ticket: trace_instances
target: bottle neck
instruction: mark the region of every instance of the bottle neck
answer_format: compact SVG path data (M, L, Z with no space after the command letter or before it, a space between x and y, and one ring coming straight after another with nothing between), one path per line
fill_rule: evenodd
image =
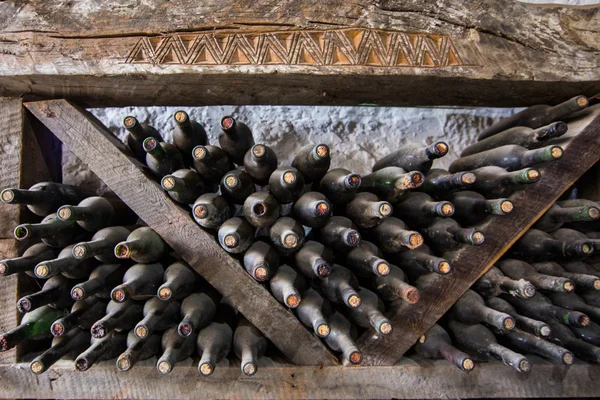
M61 221L57 219L50 220L52 221L36 224L23 224L16 227L14 231L14 235L17 240L23 240L29 238L45 238L60 234L64 229L72 225L73 221Z
M553 221L566 223L567 222L589 221L597 219L600 217L600 213L598 208L591 206L580 206L576 207L570 207L566 208L560 207L555 207L551 208L548 212Z
M90 258L95 256L102 255L109 255L113 254L114 250L114 241L107 238L103 239L99 239L91 241L78 244L73 248L73 253L75 257L81 260Z
M250 376L255 374L258 368L257 363L257 354L256 347L249 345L245 345L242 350L241 361L241 368L244 374Z
M7 189L2 191L0 195L2 202L9 204L41 205L53 202L54 198L54 192L49 192L37 190L28 190L18 189Z
M563 149L559 146L548 146L543 148L526 151L521 158L521 167L527 167L536 164L548 161L556 160L561 158L563 154Z
M61 292L64 288L60 287L53 287L46 289L44 288L40 291L20 299L17 305L18 310L22 313L29 312L40 307L54 302L60 298Z
M513 208L513 204L510 200L503 198L498 199L482 200L484 204L485 211L490 214L495 215L505 215L511 212Z
M57 214L60 219L64 221L91 221L95 219L96 215L97 209L90 206L63 206L58 210Z
M186 181L182 178L172 175L168 175L162 178L161 183L162 187L167 191L172 192L181 193L185 192L186 188L187 188Z
M69 256L62 258L51 260L46 261L39 264L35 267L34 272L38 278L47 279L51 277L56 276L77 266L82 262L70 255Z
M547 121L554 121L558 120L571 113L583 109L589 105L589 100L584 96L578 96L552 107L548 108L545 113Z

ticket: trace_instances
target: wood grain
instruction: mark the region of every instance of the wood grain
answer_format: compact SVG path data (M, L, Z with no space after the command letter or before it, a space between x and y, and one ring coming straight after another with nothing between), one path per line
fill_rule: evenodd
M510 198L515 206L514 210L507 216L489 218L481 227L485 235L485 243L480 246L463 246L458 252L452 262L455 267L453 274L439 276L426 287L419 287L421 296L419 302L413 305L401 304L390 312L389 317L393 325L402 328L394 330L389 336L380 338L373 331L366 334L357 342L363 351L363 365L392 365L455 303L458 298L506 252L510 247L556 200L569 187L588 169L592 167L600 158L600 106L594 106L583 113L581 118L569 124L569 135L572 136L561 159L555 162L545 164L541 167L542 179L525 190L514 194Z
M17 326L18 322L18 312L16 308L16 303L18 299L17 289L18 275L11 275L11 276L0 278L0 307L2 307L2 311L0 314L0 332L5 332ZM0 259L12 258L17 256L17 242L13 239L0 239ZM0 352L0 364L13 364L16 360L16 348L5 352Z
M249 276L237 261L230 257L209 234L202 230L192 219L189 211L177 206L158 185L144 174L138 162L124 153L125 146L92 115L64 100L55 100L43 102L25 103L26 107L43 123L114 192L153 229L184 259L223 295L276 345L293 363L307 365L336 365L336 359L315 336L305 329L292 313L275 300L268 291Z

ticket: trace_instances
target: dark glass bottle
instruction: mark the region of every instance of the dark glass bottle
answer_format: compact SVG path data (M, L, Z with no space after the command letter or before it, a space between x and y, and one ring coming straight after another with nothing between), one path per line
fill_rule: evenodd
M127 349L127 332L114 332L102 338L98 339L92 337L91 342L91 346L89 347L75 359L75 368L81 372L85 371L92 367L97 361L109 360L115 358Z
M123 283L115 287L111 292L111 300L118 302L124 302L129 299L138 300L146 300L156 295L156 292L162 281L164 270L161 264L157 263L151 264L135 264L127 270L123 277Z
M73 246L72 251L73 257L79 260L87 259L92 257L104 263L118 262L118 259L115 255L114 250L115 246L121 242L126 240L131 233L129 229L121 226L113 226L111 227L104 228L95 233L91 240L87 242L81 242Z
M51 347L43 353L35 358L29 365L29 369L33 374L38 375L43 373L60 359L67 356L80 354L88 346L90 339L89 332L76 328L67 333L66 335L53 338Z
M91 326L90 332L94 338L102 338L114 331L126 331L133 328L142 317L143 305L133 300L127 300L121 303L110 301L106 307L106 315Z
M172 371L176 363L184 360L192 355L196 347L196 336L195 334L188 337L183 337L178 335L176 327L168 328L163 334L161 340L163 353L159 358L156 365L158 371L162 374L167 374Z
M277 271L270 280L270 288L271 292L276 299L287 307L292 309L297 307L301 301L301 293L307 288L307 283L303 276L289 266L284 264L279 267Z
M473 228L463 228L454 220L450 218L439 218L431 224L421 229L421 232L428 241L428 244L435 250L441 252L455 250L464 244L473 245L480 245L484 242L485 238L484 234L481 230Z
M549 324L552 321L559 321L567 325L579 327L583 327L589 324L590 320L588 316L583 313L577 311L573 311L553 305L549 299L538 292L535 296L529 299L523 299L507 296L502 296L502 298L514 306L517 311L528 317L541 320Z
M118 259L130 259L139 263L151 263L160 259L167 252L167 246L161 237L155 231L148 227L142 227L131 232L125 241L116 245L114 252Z
M298 199L301 195L303 191L305 183L303 175L295 168L289 167L278 167L271 175L269 179L269 191L280 203L285 204L290 203Z
M165 175L161 180L161 186L169 195L175 201L182 204L193 204L199 196L203 194L204 190L204 184L200 175L191 169L179 169L168 175Z
M241 170L237 169L231 171L224 175L221 181L220 186L222 196L230 203L242 205L248 196L255 192L255 187L253 181L247 173Z
M200 196L194 203L192 207L194 220L202 227L207 228L216 229L222 225L225 221L233 216L233 210L224 197L214 193L207 193Z
M143 309L143 319L137 323L134 329L135 335L142 339L149 337L152 333L165 330L178 324L180 312L180 303L173 301L163 301L156 297L153 297L145 302Z
M359 307L353 308L349 308L346 310L351 320L359 326L366 328L372 327L379 335L387 335L391 333L393 328L391 322L383 315L384 309L383 303L377 295L366 288L360 287L358 293L361 299L361 303Z
M358 246L345 254L346 266L350 268L353 272L359 276L370 277L373 275L387 275L390 271L390 266L388 262L382 258L384 256L375 244L363 240Z
M474 362L469 355L459 350L453 346L449 334L440 325L435 324L423 335L422 335L413 348L417 354L429 359L437 359L444 358L462 370L468 372L472 370L475 366Z
M207 144L208 140L206 132L203 126L196 121L190 119L188 114L184 111L180 110L175 113L173 119L174 119L175 127L172 132L173 144L180 150L184 157L185 165L192 166L192 152L195 147Z
M237 217L229 219L222 224L218 231L218 240L222 248L228 252L236 254L241 253L248 249L254 240L255 236L255 228L244 219Z
M206 293L193 293L185 298L181 304L180 311L181 321L178 326L178 332L180 336L187 337L197 332L202 328L208 325L214 318L217 311L217 305L214 296Z
M278 252L271 246L267 243L259 240L253 243L244 254L243 263L246 270L254 279L260 282L268 280L277 269L279 267L280 259Z
M146 123L140 123L134 116L128 116L124 118L123 123L124 128L128 131L126 138L126 142L129 148L140 161L145 161L145 154L143 146L143 143L146 138L151 137L162 143L163 139L159 132L153 127Z
M346 212L348 217L360 228L371 228L379 224L383 218L390 216L394 210L388 201L380 201L376 195L371 193L359 193L353 200L346 205Z
M66 308L70 308L73 302L70 296L69 290L72 282L60 274L47 280L39 291L22 297L17 301L17 308L20 313L27 313L45 305L50 305L57 309Z
M333 263L333 255L330 249L320 243L315 241L307 241L304 245L295 255L296 266L306 277L311 279L314 277L323 278L328 276L331 270Z
M563 241L552 238L548 233L535 229L529 229L511 248L508 253L511 256L534 262L551 261L558 259L571 259L582 258L592 253L593 247L587 240L577 240Z
M539 170L532 168L527 168L511 172L509 172L502 168L494 166L488 166L469 171L475 175L476 179L470 189L481 194L488 198L492 198L507 197L516 192L525 188L526 185L535 183L541 179L541 174Z
M594 249L597 248L600 243L600 240L590 238L585 234L576 230L568 228L561 228L551 233L550 236L558 240L568 243L575 241L584 241ZM587 255L592 255L593 251L590 253ZM586 258L586 256L578 258Z
M316 291L311 288L302 293L302 300L295 310L300 321L307 327L313 330L316 335L321 338L324 338L328 336L330 332L330 326L328 320L332 313L332 309L330 303L325 299Z
M204 181L211 183L219 183L224 175L228 172L234 169L234 165L229 159L226 153L221 148L214 146L207 145L205 146L196 146L193 150L192 155L194 160L193 163L194 168L200 175Z
M566 326L557 321L548 321L551 330L550 339L553 342L573 352L579 358L597 363L600 363L600 348L577 338L575 334Z
M408 249L415 249L423 244L423 237L418 232L410 230L402 220L394 217L383 218L381 223L367 232L367 236L384 252L389 253L396 253Z
M453 204L447 201L436 201L427 194L420 192L412 192L405 195L399 202L394 205L394 215L414 227L428 225L434 222L436 218L447 218L452 216L456 210Z
M148 167L156 177L161 178L165 175L172 173L177 170L184 168L183 157L179 151L175 146L165 142L159 142L156 138L149 137L144 140L143 145L144 150L146 153L146 163Z
M34 269L37 264L43 261L54 259L57 255L57 251L51 247L44 243L37 243L27 249L21 257L3 260L0 261L0 276L8 276L16 273L23 272L27 273L30 276L34 276Z
M563 365L570 365L573 363L574 359L573 353L564 348L543 339L527 332L516 329L514 331L503 333L499 338L502 343L512 348L525 353L531 353L536 354L549 360L556 364Z
M96 322L104 316L107 303L95 297L91 297L85 300L75 302L71 308L70 313L56 320L50 328L50 331L53 336L63 336L73 329L80 328L88 331L93 325Z
M362 360L362 354L354 342L351 335L352 331L352 324L338 312L334 312L329 320L330 328L330 334L324 339L326 344L334 351L342 353L343 359L351 364L356 365L360 364Z
M71 244L89 237L89 233L84 230L74 221L60 221L55 213L47 216L40 223L32 224L22 224L17 226L14 230L14 235L15 239L22 241L26 239L40 239L45 243L52 247L62 248Z
M360 175L353 173L345 168L336 168L328 171L321 180L319 187L321 192L331 201L336 204L345 204L352 200L356 195L357 191L360 187L362 181Z
M389 265L390 270L389 274L381 276L377 275L373 276L372 281L372 287L377 290L377 291L383 300L391 302L398 300L402 300L410 304L414 304L418 302L420 295L418 289L408 284L406 275L401 269L393 265Z
M127 334L127 348L117 359L116 364L118 371L129 371L134 366L136 362L148 359L160 353L162 335L158 333L153 334L148 337L143 339L136 336L133 330Z
M532 150L528 150L522 146L514 145L506 145L500 147L460 158L453 162L449 168L449 172L454 172L477 169L487 166L497 166L505 169L509 171L519 170L540 163L557 160L561 158L563 154L563 149L559 146L554 145Z
M600 323L600 308L587 304L581 297L574 293L552 293L547 296L553 304L559 307L566 308L564 309L579 311L586 314L593 320Z
M233 348L236 355L241 361L241 369L244 375L251 376L255 374L258 370L257 360L265 353L268 342L261 332L245 318L241 318L235 330L233 338Z
M306 184L320 181L325 175L329 169L331 161L330 150L328 146L324 144L313 145L312 143L303 147L296 153L292 163L292 167L297 169L302 175Z
M442 169L431 169L425 176L422 185L417 189L436 198L446 198L452 191L469 189L476 179L474 175L470 172L458 172L453 174L446 170Z
M350 219L340 216L332 216L320 230L320 238L323 244L336 251L344 252L349 250L358 246L361 240L361 236L356 227Z
M600 346L600 325L591 321L590 324L585 327L570 327L571 331L575 334L576 337L582 340L595 346Z
M57 210L57 215L60 220L67 221L76 221L85 231L95 232L103 228L116 225L126 225L135 223L138 217L121 201L117 199L94 196L95 197L89 197L81 201L77 206L67 205L62 206Z
M230 159L238 165L242 165L245 153L254 145L254 140L250 128L245 124L235 119L231 116L226 116L221 119L221 128L223 132L219 135L218 139L220 147L226 152Z
M514 279L524 279L532 283L537 289L551 291L565 291L569 292L574 289L574 285L572 281L566 278L559 277L548 275L540 274L529 264L523 261L506 258L496 263L496 265L507 277Z
M394 202L398 201L406 191L419 188L422 184L424 180L424 174L418 171L412 171L408 172L401 168L395 167L387 167L362 177L361 191L365 191L373 193L385 201Z
M25 314L22 319L19 326L4 333L0 334L0 351L3 352L13 348L25 340L39 340L51 337L50 328L54 321L66 315L67 311L63 309L56 309L48 305L45 305Z
M360 306L361 300L357 291L359 287L357 279L351 271L339 265L334 265L330 273L327 277L316 282L316 286L320 287L324 295L331 301L338 304L344 304L348 307L353 308Z
M304 243L305 238L305 234L303 226L292 218L286 217L281 217L270 227L269 236L274 246L283 254L290 254L299 250Z
M535 263L530 265L538 272L542 274L565 278L573 282L578 289L583 289L600 290L600 279L598 276L586 273L571 272L567 272L562 266L555 262L548 261L548 262ZM580 261L569 263L571 265L578 264L585 264Z
M487 199L482 195L476 192L470 191L459 191L451 195L448 199L455 207L453 218L463 226L472 226L482 223L489 215L506 215L513 211L514 206L511 200L505 198L491 199Z
M407 171L416 171L427 172L431 167L434 159L442 157L446 155L449 149L448 145L445 142L439 141L431 145L424 147L420 144L410 143L401 147L377 161L373 168L373 172L388 167L393 166L401 168Z
M416 249L397 253L391 256L391 260L406 273L412 278L420 276L424 273L431 272L442 275L444 275L452 272L453 268L448 260L433 255L431 250L427 245L423 245Z
M267 184L272 173L277 167L278 161L276 153L269 147L263 144L256 144L246 152L243 161L244 168L247 174L259 185L265 185Z
M504 300L498 297L491 297L486 300L487 306L500 312L505 313L514 318L516 328L523 330L538 336L545 337L549 336L551 331L549 326L544 322L524 316L518 313L513 306Z
M452 318L458 321L469 324L485 323L490 325L499 330L510 330L514 329L515 323L514 319L508 314L500 312L486 306L483 299L477 293L472 290L468 290L454 305L452 309Z
M567 271L571 273L579 273L591 275L598 277L600 277L600 272L589 264L585 262L577 260L572 261L562 261L561 264L563 268Z
M97 261L93 259L78 259L73 256L73 250L74 246L71 245L66 247L58 254L57 258L43 261L36 265L33 270L35 276L41 279L47 279L61 274L66 277L72 279L80 279L88 276L92 270L97 265Z
M176 262L167 267L164 273L164 283L157 289L157 294L160 299L166 301L173 299L177 299L178 300L186 297L191 294L197 289L199 284L197 276L188 265L183 262Z
M502 293L506 293L510 295L525 298L529 298L535 295L536 291L535 286L524 278L512 279L506 276L496 267L492 266L484 275L475 282L472 288L474 290L486 298L496 296Z
M560 229L565 223L597 220L600 216L600 208L596 206L562 207L557 204L553 204L536 222L533 226L533 228L547 232L553 232Z
M198 353L201 357L198 366L198 372L204 376L210 376L215 371L216 365L228 355L232 347L233 333L232 329L227 323L221 322L214 322L199 331L196 344Z
M276 199L269 192L256 192L249 195L244 202L243 211L246 220L252 225L258 228L266 228L271 226L280 217L280 206Z
M71 297L77 301L83 300L91 296L106 298L110 298L110 290L123 281L123 277L127 269L127 266L120 264L102 264L94 268L94 269L90 274L88 280L73 286L71 290Z
M331 205L328 199L322 194L318 192L307 192L296 201L293 207L293 213L295 218L304 225L313 228L323 227L331 215Z

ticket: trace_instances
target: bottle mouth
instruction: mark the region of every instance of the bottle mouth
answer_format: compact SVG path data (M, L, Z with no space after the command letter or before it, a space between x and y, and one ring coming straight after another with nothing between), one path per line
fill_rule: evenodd
M550 153L552 158L555 159L560 159L563 155L563 149L559 146L553 146L551 149Z
M121 371L128 371L132 366L132 361L130 356L129 355L126 355L119 357L117 361L117 368Z
M143 142L143 148L146 152L150 152L156 149L158 145L158 140L152 137L147 137Z
M229 116L226 116L221 119L221 128L226 131L232 129L235 125L235 120L233 117Z
M57 212L57 216L59 220L65 221L69 220L73 214L71 209L70 206L61 206L58 210Z
M328 146L324 144L320 144L315 147L315 154L320 158L326 158L329 154L330 151Z
M124 302L127 298L126 292L122 289L113 289L113 291L111 293L111 299L116 302L120 303Z
M169 175L165 175L161 180L161 185L162 187L165 191L169 191L174 189L176 185L176 182L173 176Z
M360 306L362 302L360 297L356 294L351 294L347 299L347 304L352 308L356 308Z
M577 322L580 327L584 327L588 326L590 322L590 318L586 315L581 315L577 320Z
M30 368L31 372L37 375L43 373L44 371L44 366L42 362L40 361L35 361L30 364Z
M31 301L30 300L26 298L23 298L19 300L17 304L17 308L20 313L25 313L31 311L32 307Z
M259 217L261 217L265 215L267 211L267 207L265 203L261 202L260 202L253 205L252 210L253 214L254 214Z
M330 212L330 208L329 206L326 202L322 201L317 204L315 208L315 214L316 216L321 217L328 215Z
M438 267L437 270L438 270L440 274L444 275L450 273L452 269L452 268L449 262L445 261L441 261L438 263Z
M88 370L90 366L89 365L87 361L88 360L82 359L80 358L75 361L75 366L77 370L82 372Z
M449 147L447 144L447 143L441 141L434 144L434 151L436 155L441 157L442 156L446 155L448 153Z
M323 338L328 336L330 332L330 326L326 323L322 323L317 327L316 332L318 336Z
M299 240L298 236L293 233L289 233L291 234L287 234L284 238L283 243L286 248L294 248L298 246Z
M511 317L506 317L502 322L503 327L507 330L511 330L514 329L515 325L515 322L513 318Z
M536 293L536 291L535 286L531 284L526 284L522 292L525 297L525 298L529 298L533 297Z
M252 153L255 157L260 158L264 157L266 153L266 146L262 144L257 144L252 147Z
M8 350L9 348L8 339L7 341L6 336L2 335L1 337L0 335L0 351L2 351L3 352Z
M385 217L390 215L392 211L392 207L390 203L386 202L381 202L380 206L379 207L379 212L382 217Z
M378 327L378 332L383 335L389 335L392 331L393 329L391 324L389 321L385 320L380 323Z
M406 246L410 249L415 249L419 247L423 244L424 240L421 234L414 232L415 233L410 233L407 242L409 246Z
M11 189L4 189L0 194L0 200L5 203L9 203L10 204L15 198L15 194L13 190Z
M84 289L78 286L76 286L72 288L71 292L71 296L75 301L84 299L85 293Z
M526 176L529 182L536 182L540 180L541 176L541 174L539 170L530 168L526 170Z
M408 288L405 292L405 296L404 296L406 300L409 304L415 304L419 301L420 297L420 292L415 288Z
M183 337L188 337L192 334L193 330L192 326L188 323L185 323L183 322L178 325L178 334Z
M514 205L511 200L503 200L500 207L501 209L504 213L509 213L513 211Z
M226 175L224 179L224 183L227 188L232 189L236 188L239 184L239 180L236 176L232 175Z
M87 252L85 245L79 244L75 246L74 246L72 250L72 254L74 258L78 259L82 259L86 256Z
M362 182L361 176L357 174L351 174L347 176L346 181L346 186L350 189L356 189L360 187Z
M524 359L520 361L518 367L521 372L529 372L531 369L531 364L528 360Z
M147 337L149 332L147 327L143 325L139 325L135 327L134 333L138 338L142 339Z
M359 232L355 230L351 229L346 235L345 237L345 241L347 245L351 247L355 247L359 245L361 240L361 236Z
M295 308L300 304L301 300L300 296L296 294L292 294L292 295L287 296L286 300L285 298L286 305L290 308Z
M384 261L379 261L376 265L376 269L377 273L381 276L385 276L389 274L390 272L390 267L388 263Z
M115 256L120 259L126 259L130 258L131 254L131 250L127 244L125 243L120 243L116 245L114 252Z
M471 244L476 245L480 245L484 242L485 238L483 232L476 230L470 236L470 240Z
M470 172L466 172L461 174L461 182L466 185L470 185L476 182L476 175Z
M178 110L174 115L174 119L177 124L181 124L185 123L189 120L189 116L188 115L185 111L181 110Z
M26 239L29 235L29 230L24 226L17 226L14 231L14 237L18 240L22 240Z
M206 206L202 205L198 205L194 207L194 214L197 218L202 219L206 218L208 215L208 209Z
M574 361L574 355L570 352L565 352L562 357L563 363L566 365L572 365Z
M203 146L196 146L192 151L194 159L198 160L202 160L206 157L208 153L207 149Z
M54 322L51 327L51 334L56 337L58 337L62 336L65 332L65 328L62 322Z
M34 271L34 275L35 273L36 277L43 279L48 277L49 273L50 270L46 264L39 264L35 267Z
M316 268L317 275L321 278L325 278L330 274L331 270L329 265L324 260L323 262L318 264Z
M590 207L590 208L588 211L588 216L592 219L596 219L600 218L600 209L599 209L595 207Z
M239 245L239 239L236 234L229 234L224 237L223 242L226 248L232 249Z
M565 290L567 292L572 292L575 288L575 286L573 282L569 280L563 283L563 290Z
M291 171L285 171L283 175L283 179L284 183L291 184L295 183L297 179L297 176L295 172Z
M94 338L99 339L104 338L108 333L106 329L103 326L99 325L93 325L91 329L91 333Z
M211 376L214 371L215 367L213 363L211 362L205 362L200 364L198 370L201 375L206 376Z
M550 327L546 325L545 325L540 328L540 335L544 337L546 337L550 335L551 331Z
M133 128L138 122L136 118L132 116L126 116L123 121L123 124L125 128Z
M579 96L576 101L577 105L580 107L586 107L589 105L589 101L587 97L583 96Z
M245 375L250 376L254 375L257 371L257 367L255 363L253 362L249 362L245 364L244 364L242 368L242 371Z
M169 300L172 296L172 291L170 288L166 287L162 288L160 288L158 292L158 297L162 300Z
M158 363L157 367L158 371L162 374L167 374L171 372L172 370L172 366L170 362L164 361L162 361Z
M7 272L8 270L8 265L5 263L0 263L0 276L4 276ZM599 283L600 285L600 281L598 281Z
M356 350L357 351L353 351L349 356L349 360L353 365L357 365L361 363L362 361L362 355L360 351Z
M437 209L437 213L439 216L446 217L450 217L454 214L455 210L454 205L451 203L447 201L443 201L439 203L438 204Z
M468 358L467 358L463 360L461 364L463 370L468 371L469 371L473 370L474 366L474 363L472 359Z

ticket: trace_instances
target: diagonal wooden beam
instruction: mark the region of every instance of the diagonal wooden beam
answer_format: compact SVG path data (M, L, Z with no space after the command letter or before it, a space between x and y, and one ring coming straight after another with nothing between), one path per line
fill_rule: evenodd
M112 190L153 229L186 261L201 275L218 290L283 352L292 363L304 365L336 365L336 360L317 337L304 328L292 313L281 305L265 288L251 278L238 263L221 248L211 235L201 229L192 219L189 211L178 206L170 199L157 183L148 178L142 170L140 163L128 155L124 146L106 127L91 114L65 100L53 100L27 103L26 107L45 125Z

